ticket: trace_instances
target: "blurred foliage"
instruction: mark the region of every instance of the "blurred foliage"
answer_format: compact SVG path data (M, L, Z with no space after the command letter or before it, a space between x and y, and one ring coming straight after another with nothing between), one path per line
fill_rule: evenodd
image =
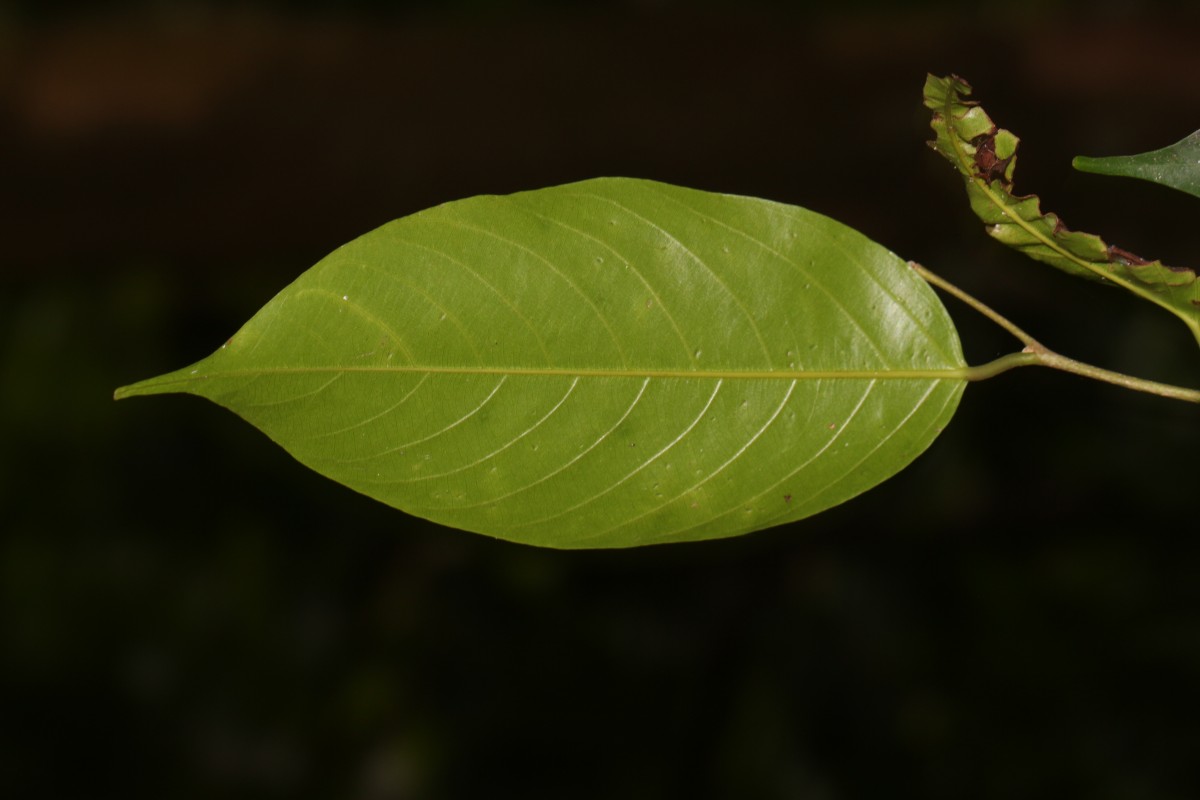
M341 14L391 14L416 12L443 14L465 13L478 14L571 11L575 13L606 7L618 10L664 10L679 13L732 8L744 10L748 8L795 10L827 10L842 14L855 11L889 9L895 5L884 0L843 0L834 7L826 0L671 0L577 0L568 6L559 0L56 0L50 3L33 0L12 0L11 8L30 18L49 18L77 12L93 14L120 11L199 9L210 10L251 9L281 13L327 12ZM1011 12L1022 8L1048 10L1070 4L1070 0L1007 0L1006 9ZM961 0L911 0L906 6L908 11L926 8L962 8Z

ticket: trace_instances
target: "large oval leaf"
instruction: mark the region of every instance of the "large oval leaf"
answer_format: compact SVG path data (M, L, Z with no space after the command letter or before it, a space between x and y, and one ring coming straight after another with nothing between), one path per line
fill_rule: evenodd
M554 547L609 547L730 536L798 519L842 502L894 474L926 448L952 415L964 386L960 346L953 326L932 290L898 257L840 223L801 208L629 179L600 179L504 197L479 197L447 204L385 225L332 253L275 297L214 355L188 368L122 389L118 397L178 391L198 394L234 410L316 471L393 506L444 524L521 542Z

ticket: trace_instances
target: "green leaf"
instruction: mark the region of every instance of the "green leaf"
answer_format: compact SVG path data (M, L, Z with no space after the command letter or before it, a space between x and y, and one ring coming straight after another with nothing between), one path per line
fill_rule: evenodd
M1168 310L1184 321L1200 343L1200 282L1194 269L1167 266L1158 261L1149 261L1120 248L1108 245L1099 236L1069 230L1055 214L1041 212L1039 199L1035 195L1017 196L1012 193L1018 138L1009 131L998 128L976 102L963 99L971 94L971 87L959 77L940 78L929 75L925 87L925 105L933 111L931 125L937 137L929 144L950 161L963 177L973 212L987 225L987 232L994 238L1036 260L1052 265L1070 274L1117 285Z
M1154 151L1129 156L1097 157L1077 156L1072 163L1075 169L1086 172L1114 176L1130 177L1148 181L1200 197L1200 130L1174 144Z
M521 542L554 547L611 547L723 537L796 520L842 502L893 475L926 448L952 416L965 384L959 343L950 319L929 286L898 257L844 225L801 208L629 179L600 179L503 197L485 196L449 203L385 225L332 253L276 296L215 354L190 367L119 390L117 397L174 392L199 394L233 410L316 471L390 505L443 524Z

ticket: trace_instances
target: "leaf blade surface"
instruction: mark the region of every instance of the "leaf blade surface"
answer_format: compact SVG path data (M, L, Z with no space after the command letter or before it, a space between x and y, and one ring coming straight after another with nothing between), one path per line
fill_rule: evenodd
M202 395L240 414L308 466L369 496L437 522L516 541L555 547L607 547L730 536L807 516L856 495L898 471L925 449L953 414L964 385L962 356L953 326L931 289L894 254L835 221L797 207L628 179L601 179L503 197L472 197L397 220L337 250L282 291L219 351L194 366L121 390L119 396L180 391Z

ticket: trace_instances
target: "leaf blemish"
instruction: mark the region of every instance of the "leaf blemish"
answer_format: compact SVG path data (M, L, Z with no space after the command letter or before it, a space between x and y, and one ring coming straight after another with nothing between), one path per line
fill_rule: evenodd
M1113 263L1118 263L1124 266L1145 266L1151 262L1134 254L1120 247L1108 245L1108 260Z
M978 176L990 182L994 180L1006 180L1006 171L1013 156L1002 159L997 156L995 144L996 130L994 125L992 130L971 140L971 144L975 149L974 161Z

